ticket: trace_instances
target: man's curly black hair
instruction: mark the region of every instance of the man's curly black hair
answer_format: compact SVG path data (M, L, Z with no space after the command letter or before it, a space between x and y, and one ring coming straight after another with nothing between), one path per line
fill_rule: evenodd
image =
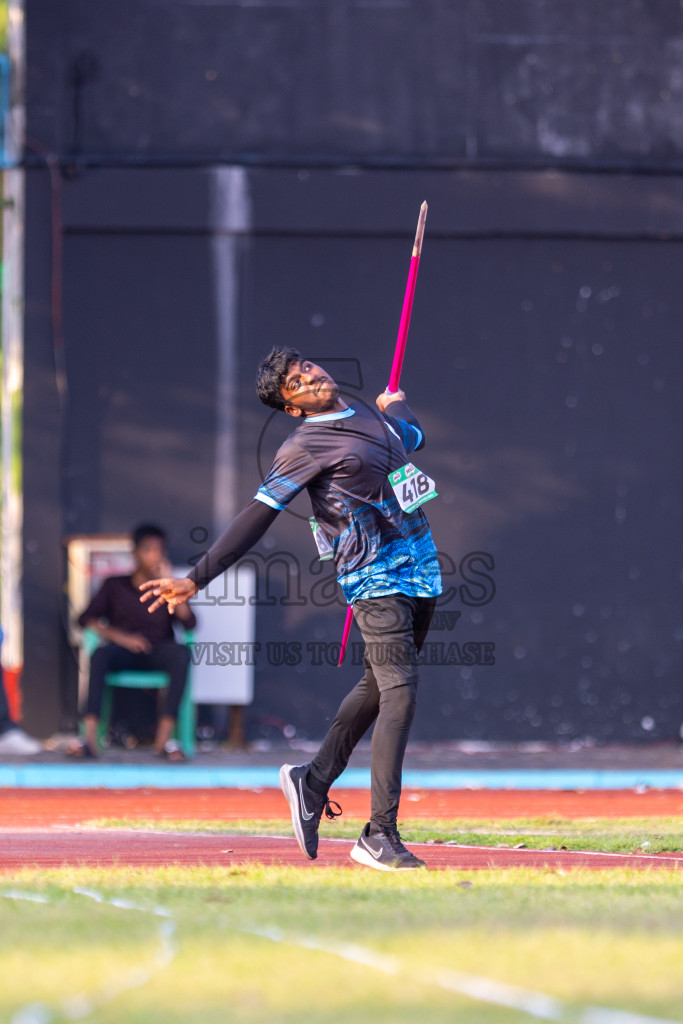
M268 356L264 358L257 369L256 382L256 388L258 396L265 405L281 411L285 408L285 402L281 393L281 389L284 383L290 366L294 363L302 361L302 356L297 350L289 347L274 347Z

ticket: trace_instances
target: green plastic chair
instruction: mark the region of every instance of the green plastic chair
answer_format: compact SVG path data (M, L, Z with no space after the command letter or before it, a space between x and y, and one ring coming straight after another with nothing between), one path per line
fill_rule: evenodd
M100 717L98 727L98 742L101 747L110 723L113 694L111 688L116 686L137 689L163 689L169 685L169 675L161 671L141 671L125 670L107 673ZM196 712L191 693L191 666L178 713L175 735L187 758L194 756L196 745ZM86 628L83 632L83 648L90 656L102 642L102 638L93 630ZM193 634L186 631L184 643L188 646L193 640Z

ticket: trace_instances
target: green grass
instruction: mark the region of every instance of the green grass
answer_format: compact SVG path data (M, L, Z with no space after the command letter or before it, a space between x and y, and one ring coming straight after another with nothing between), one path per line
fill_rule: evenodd
M476 1000L438 986L438 971L463 972L548 994L563 1002L563 1020L578 1022L587 1006L611 1007L671 1020L683 1019L683 995L680 967L683 957L682 876L675 872L593 871L448 871L387 875L361 870L252 867L28 870L0 876L0 961L3 965L0 1020L9 1021L26 1003L40 1003L55 1023L84 1010L79 995L95 1005L83 1018L98 1024L223 1024L227 1021L242 1024L410 1024L514 1024L531 1019L527 1013ZM169 917L103 905L73 891L75 886L91 888L108 898L120 896L144 908L162 907ZM342 943L352 943L392 959L397 973L384 973L378 965L349 961ZM5 898L10 891L47 897L46 904ZM166 964L155 961L174 942L176 957ZM159 928L175 927L163 945ZM337 944L332 951L313 947L332 941ZM139 969L149 970L149 979L134 978ZM267 929L279 942L257 934Z
M658 818L608 818L573 820L543 818L487 821L462 819L444 820L406 819L400 826L405 841L451 843L497 847L515 847L521 844L530 849L559 849L627 853L637 852L654 853L683 851L683 818L678 817ZM185 820L153 821L142 819L103 819L91 822L91 826L106 828L125 828L233 835L249 834L264 835L291 835L291 820L283 818L264 820L218 821ZM357 838L364 821L348 819L321 824L321 837Z

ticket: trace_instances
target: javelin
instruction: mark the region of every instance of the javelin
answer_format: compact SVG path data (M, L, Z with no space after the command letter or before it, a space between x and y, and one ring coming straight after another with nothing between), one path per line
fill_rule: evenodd
M427 214L428 206L426 200L421 205L410 265L393 361L389 379L389 383L386 389L388 393L398 392L410 321ZM352 605L347 608L340 650L338 666L342 665L353 619Z

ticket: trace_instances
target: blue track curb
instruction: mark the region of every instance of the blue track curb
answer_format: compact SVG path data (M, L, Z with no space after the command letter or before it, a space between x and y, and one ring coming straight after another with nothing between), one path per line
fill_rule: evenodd
M118 789L175 789L230 788L246 789L279 788L278 767L206 767L187 765L161 766L131 765L90 765L0 764L0 788L67 789L95 788ZM683 789L683 770L517 770L406 770L403 779L405 788L424 789L594 790L650 788L657 789ZM366 789L370 786L370 769L349 768L338 782L339 788Z

